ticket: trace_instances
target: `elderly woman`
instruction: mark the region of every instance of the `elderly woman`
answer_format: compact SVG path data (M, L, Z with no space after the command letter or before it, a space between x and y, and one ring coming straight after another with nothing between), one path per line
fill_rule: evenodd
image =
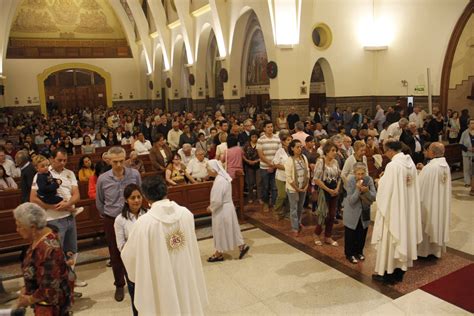
M474 119L470 119L468 127L462 134L460 139L460 143L462 147L463 168L465 187L471 186L472 178L474 174L473 159L474 161Z
M353 175L353 167L357 162L361 162L365 164L367 167L367 159L365 155L366 149L366 145L364 141L359 140L354 143L354 153L350 156L348 158L345 162L341 173L341 177L345 185L346 181L347 183L347 179L352 173Z
M343 221L345 228L345 256L351 263L356 264L359 260L363 261L365 258L363 254L363 250L370 220L370 205L375 201L376 191L373 179L367 175L367 168L365 164L361 162L356 162L353 167L354 174L348 177L346 185L347 195L344 201L344 214Z
M129 159L125 161L124 165L129 168L135 169L141 174L145 173L145 167L143 161L141 160L136 152L137 151L131 151L129 157Z
M18 232L20 236L30 242L30 246L27 251L22 264L22 268L25 286L21 291L18 302L18 307L22 307L33 306L35 315L65 315L68 311L71 305L73 296L74 275L67 263L57 235L53 230L46 226L46 212L38 205L31 203L24 203L17 207L13 212Z
M208 258L207 262L216 262L225 260L222 253L233 250L238 245L240 252L239 259L242 259L249 250L249 246L245 244L241 232L232 198L232 187L231 183L232 179L217 160L210 160L208 163L209 175L215 178L211 191L210 200L210 205L208 209L212 214L212 230L214 242L215 252L212 256Z

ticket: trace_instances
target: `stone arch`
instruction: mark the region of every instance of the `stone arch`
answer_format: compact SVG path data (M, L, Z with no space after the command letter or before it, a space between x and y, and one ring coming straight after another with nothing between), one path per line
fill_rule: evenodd
M448 96L450 81L452 67L454 58L459 41L466 25L471 17L474 13L474 1L469 1L466 6L463 12L457 22L451 35L446 52L443 64L440 87L440 99L441 111L446 115L448 108Z
M84 63L63 63L50 67L46 69L41 73L37 75L37 79L38 87L40 102L40 107L42 114L47 115L46 100L44 81L53 73L63 70L74 68L84 69L92 71L97 73L102 76L105 80L106 88L106 101L107 107L112 107L112 79L110 74L103 69L99 67L92 65Z
M214 80L215 74L215 60L218 54L216 37L211 24L205 23L202 28L198 40L198 44L196 54L196 72L195 74L196 78L197 99L202 99L207 96L211 97L211 98L215 96L215 84Z
M231 44L229 68L229 83L231 87L237 91L237 96L241 98L245 98L245 84L243 81L242 66L243 58L247 58L247 52L244 48L249 40L247 36L242 36L242 34L248 34L247 31L251 31L250 27L256 22L257 22L261 30L265 45L265 49L268 57L269 53L269 48L273 42L271 29L267 30L261 23L258 13L249 7L243 7L240 16L236 22L233 29L233 35Z
M327 105L326 97L335 97L334 81L332 71L329 62L324 58L319 58L315 63L312 70L310 77L309 83L310 88L309 101L309 111L313 108L318 111Z

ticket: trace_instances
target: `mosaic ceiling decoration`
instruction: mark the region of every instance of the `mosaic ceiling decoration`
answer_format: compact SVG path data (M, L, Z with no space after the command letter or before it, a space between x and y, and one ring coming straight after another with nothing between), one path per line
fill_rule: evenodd
M47 39L62 38L91 39L124 39L125 37L121 25L112 9L109 5L107 0L23 0L17 11L17 14L12 25L10 36L12 38L43 38Z

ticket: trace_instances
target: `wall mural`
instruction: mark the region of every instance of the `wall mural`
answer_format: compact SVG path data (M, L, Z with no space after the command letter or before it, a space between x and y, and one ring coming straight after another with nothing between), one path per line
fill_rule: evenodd
M246 82L247 86L264 85L269 85L269 79L266 72L267 61L267 55L263 35L261 31L257 30L253 35L250 43L248 56L247 69L247 75Z
M92 39L96 38L107 39L124 39L125 37L120 24L115 15L107 0L24 0L20 6L17 14L12 25L10 37L15 38L67 38Z

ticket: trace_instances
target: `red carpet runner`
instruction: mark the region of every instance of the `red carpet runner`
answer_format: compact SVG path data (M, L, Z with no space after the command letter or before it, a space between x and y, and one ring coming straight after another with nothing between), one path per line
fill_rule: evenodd
M474 314L474 263L473 263L426 285L420 288L423 290L446 301L464 309Z

